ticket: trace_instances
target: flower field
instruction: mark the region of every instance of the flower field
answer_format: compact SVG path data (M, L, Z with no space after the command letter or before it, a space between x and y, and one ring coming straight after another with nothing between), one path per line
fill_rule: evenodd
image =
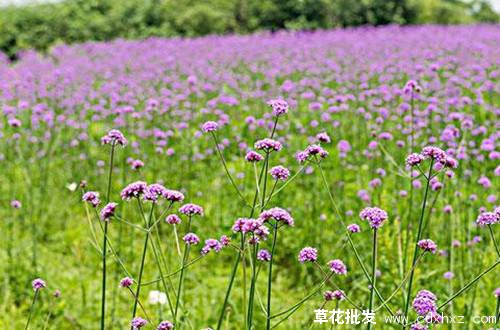
M56 46L46 54L25 51L14 64L0 53L0 156L1 232L4 238L0 243L0 329L331 329L495 329L495 320L475 317L500 315L500 232L499 182L500 168L500 25L407 27L388 26L325 31L261 33L245 36L213 36L190 39L115 40L111 42ZM358 324L330 318L332 310L358 310L364 316L373 312L375 325L360 317ZM450 316L462 316L467 325L449 323ZM401 317L399 322L388 322L386 317Z

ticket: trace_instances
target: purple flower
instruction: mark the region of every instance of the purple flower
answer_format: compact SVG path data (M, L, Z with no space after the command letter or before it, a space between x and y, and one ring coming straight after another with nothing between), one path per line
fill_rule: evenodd
M124 146L128 145L127 144L127 140L122 133L118 130L110 130L106 135L101 138L101 141L103 145L108 144L118 144Z
M437 246L432 240L428 239L423 239L419 241L418 242L417 244L420 249L421 249L428 252L435 253L437 250Z
M320 145L313 144L308 146L307 146L305 150L309 157L312 156L319 155L321 159L322 158L326 158L328 156L328 152L321 147Z
M282 166L276 166L272 168L271 169L269 172L274 179L277 180L283 180L283 181L287 180L290 174L290 171L286 168Z
M124 288L127 288L133 285L134 280L133 279L129 277L127 277L123 278L120 282L120 286Z
M450 271L446 272L443 275L444 278L448 280L450 280L454 278L454 273Z
M34 291L37 291L46 287L46 285L45 281L39 278L32 280L32 287Z
M264 158L263 156L258 153L254 151L249 151L246 155L245 157L246 161L251 162L258 162L263 160Z
M189 203L187 204L185 204L179 208L179 213L189 216L198 215L203 216L204 211L202 207L195 204Z
M22 123L19 119L15 118L9 118L8 121L8 125L14 128L20 127L22 124Z
M436 303L434 299L430 299L429 297L417 294L417 295L413 301L413 302L412 306L416 313L420 315L424 316L432 312L436 312L437 308Z
M231 240L228 236L224 235L222 235L219 240L223 247L228 246L230 244Z
M433 146L427 146L422 149L422 156L427 159L432 159L439 162L443 162L446 161L446 157L447 157L446 153L441 149L437 147Z
M416 323L411 325L411 330L428 330L428 327L426 325L418 323Z
M161 197L166 196L168 190L162 185L158 183L153 183L155 184L148 185L144 193L143 199L147 201L149 201L156 202L160 196Z
M271 254L268 250L264 249L262 249L258 251L257 256L257 260L264 262L267 262L271 260Z
M174 329L174 325L169 321L162 321L158 326L156 330L170 330Z
M287 102L281 99L274 99L268 101L267 104L271 106L273 110L273 115L277 116L278 117L283 115L287 113L289 109L289 106Z
M266 152L279 151L283 148L280 142L272 139L266 138L265 139L259 140L255 143L255 149L259 150L263 150Z
M321 132L316 135L316 140L321 143L330 143L331 141L331 139L329 135L325 132Z
M112 202L110 203L109 203L103 207L100 213L100 216L101 220L106 221L107 221L112 217L114 216L116 208L118 204L113 202Z
M371 227L375 229L379 229L388 218L388 216L387 212L379 208L375 207L367 207L360 212L360 218L369 222Z
M341 290L337 290L333 291L325 291L323 295L325 300L328 301L335 299L340 301L345 299L345 293Z
M202 126L202 131L206 133L208 132L212 132L217 130L218 129L218 125L217 122L211 121L206 121Z
M309 247L305 247L299 252L298 259L301 263L310 262L315 262L317 259L317 249L315 248Z
M205 242L205 244L201 251L201 254L204 255L208 254L211 251L220 252L223 246L218 240L214 239L207 239Z
M144 167L144 163L141 160L137 159L130 159L126 162L131 166L132 169L136 170L141 168Z
M406 164L411 167L419 165L425 158L421 154L415 153L411 153L406 159Z
M136 181L126 186L120 193L122 200L129 200L133 198L138 198L143 195L146 191L148 186L146 182L140 181Z
M332 272L338 275L343 275L347 274L347 268L345 264L340 260L339 259L336 259L329 261L328 264L329 267Z
M200 241L199 237L195 234L193 233L188 233L183 237L183 241L188 245L197 245Z
M500 287L499 287L495 289L494 294L496 298L500 298Z
M347 226L347 230L352 233L357 233L361 231L360 226L356 224L350 224Z
M495 224L499 222L499 219L498 214L496 214L492 212L483 212L477 217L476 222L479 226L491 225Z
M83 194L85 195L82 196L82 200L91 204L94 208L98 206L100 204L99 193L97 192L91 191L89 191Z
M261 213L259 217L263 222L267 222L271 219L273 219L279 222L287 225L292 226L294 225L294 220L289 213L285 210L281 208L277 207L266 210Z
M21 202L17 200L12 200L10 204L11 206L12 207L16 209L20 209L22 206Z
M147 321L144 319L140 317L136 317L131 321L131 325L134 330L137 330L141 328L146 325L147 325Z
M184 200L184 195L180 192L176 190L167 189L164 194L163 197L167 200L171 202L180 202Z
M180 217L175 214L171 214L167 216L165 221L172 225L176 225L181 223L181 221Z

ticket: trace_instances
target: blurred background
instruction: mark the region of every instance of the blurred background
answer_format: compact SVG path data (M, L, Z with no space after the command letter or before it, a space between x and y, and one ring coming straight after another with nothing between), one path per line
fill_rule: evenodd
M118 38L143 38L151 36L171 37L176 36L199 36L209 34L248 33L261 30L296 29L304 30L366 25L403 24L456 24L495 23L499 21L500 0L298 0L62 0L58 1L0 0L0 50L14 60L19 51L27 49L46 50L56 43L66 43L83 42L91 40L100 41Z

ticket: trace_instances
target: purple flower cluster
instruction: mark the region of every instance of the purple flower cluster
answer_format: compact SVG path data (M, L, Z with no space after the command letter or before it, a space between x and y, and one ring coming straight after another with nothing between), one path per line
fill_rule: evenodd
M37 291L46 287L46 285L45 281L39 278L32 280L32 287L34 291Z
M265 240L269 234L269 230L264 224L264 220L260 219L246 218L238 218L235 222L232 228L233 232L240 232L244 234L253 233L250 243L256 243L261 240Z
M129 277L127 277L123 278L120 282L120 286L124 288L127 288L133 285L134 280L133 279Z
M264 138L266 139L259 140L255 143L254 147L258 150L262 150L266 152L279 151L282 149L282 145L279 141L268 138Z
M165 220L166 222L172 225L177 225L181 223L182 222L180 218L180 217L175 214L171 214L167 216Z
M479 226L483 226L496 224L500 222L500 215L497 211L496 213L492 212L484 212L480 214L479 214L476 220L476 222Z
M257 256L257 260L264 262L267 262L271 260L271 254L268 250L264 249L262 249L258 251Z
M207 239L205 242L205 244L201 251L201 254L204 255L208 254L211 251L219 252L222 250L223 246L218 240L214 239Z
M264 222L266 222L272 219L276 220L277 222L282 223L289 226L293 226L294 224L294 220L290 214L285 210L281 208L277 207L275 207L268 210L263 211L260 215L259 218L260 219Z
M420 315L425 316L431 313L435 313L437 310L437 304L436 306L437 297L431 292L427 290L420 290L417 294L414 300L412 306L415 311Z
M193 233L188 233L183 237L183 241L188 245L197 245L200 241L199 237L195 234Z
M178 212L187 216L192 216L196 215L203 216L204 212L203 208L200 206L195 204L190 203L186 204L185 204L179 208Z
M352 233L357 233L361 231L361 229L359 225L355 224L350 224L347 226L347 230Z
M320 160L327 157L328 156L328 152L321 147L320 145L319 145L314 144L307 146L305 150L297 152L295 156L296 160L301 164L309 160L314 160L318 159L315 157L319 156Z
M144 326L146 326L148 322L144 319L140 317L135 317L131 322L131 327L135 330L137 330L143 327Z
M272 168L271 168L269 172L271 175L275 180L281 180L286 181L289 177L290 176L290 172L288 169L284 167L279 165Z
M82 197L82 200L91 204L94 208L98 206L100 203L99 192L89 191L85 193L84 193Z
M360 218L369 222L370 226L375 229L379 229L388 218L388 216L387 212L379 208L375 207L365 207L360 213Z
M141 181L137 181L128 185L121 191L120 195L123 201L124 200L130 200L133 198L138 198L142 196L146 191L148 186L146 182Z
M218 129L218 125L217 122L211 121L206 121L202 126L202 131L206 133L209 132L213 132L217 130Z
M169 321L162 321L158 326L156 329L157 330L170 330L174 329L174 324L173 324Z
M347 268L345 264L340 260L339 259L336 259L329 261L328 264L329 267L332 272L338 275L343 275L347 274Z
M264 158L263 156L258 153L254 151L250 151L246 154L245 159L246 161L251 162L258 162L263 160Z
M427 252L434 253L437 251L437 244L432 241L433 240L427 239L423 239L419 241L418 242L417 244L419 248Z
M325 300L326 301L339 300L344 300L345 298L345 293L341 290L337 290L333 291L325 291L323 295Z
M118 144L122 146L126 146L127 144L127 140L122 133L118 130L114 129L115 130L110 130L106 135L101 138L101 141L103 145L108 144Z
M118 204L114 202L110 202L112 203L109 203L103 207L100 213L100 216L101 220L106 221L107 221L114 216L116 208Z
M317 259L317 249L315 248L309 247L305 247L299 252L298 259L300 263L311 262L315 262Z
M267 104L271 106L273 110L273 115L277 116L278 117L283 115L287 113L289 109L289 106L287 102L281 99L274 99L268 101Z

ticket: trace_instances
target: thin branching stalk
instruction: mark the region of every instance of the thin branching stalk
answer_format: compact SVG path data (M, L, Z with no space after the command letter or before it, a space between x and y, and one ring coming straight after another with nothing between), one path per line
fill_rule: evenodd
M372 258L372 266L371 283L369 299L369 310L371 313L373 306L374 290L376 283L376 273L377 251L377 228L373 228L373 237ZM370 330L371 328L372 323L368 321L367 329Z
M415 244L412 265L412 270L410 273L410 277L407 291L406 296L406 302L404 312L404 317L407 317L411 298L412 287L415 270L414 266L415 266L417 260L418 254L418 241L420 240L422 232L423 222L425 214L426 207L429 189L430 183L430 179L434 163L432 159L430 163L429 171L426 182L426 187L421 212ZM407 328L403 325L403 329Z
M271 257L269 263L268 279L267 298L267 312L266 329L269 330L271 326L271 317L270 319L271 311L271 303L272 281L272 275L273 261L274 257L277 238L278 230L278 225L276 221L273 227L274 228L273 243L272 242Z
M498 257L500 257L500 250L495 237L492 226L490 225L488 225L489 232L494 246Z
M174 315L173 320L174 318L174 324L176 324L178 314L178 310L181 299L182 292L182 288L185 275L185 269L184 265L186 264L189 257L190 248L190 244L186 243L184 249L184 251L182 261L182 270L181 270L179 282L177 292L177 298L175 306ZM189 216L187 232L189 232L190 231L192 218L193 217Z
M39 290L35 290L35 293L33 298L32 303L30 307L28 318L25 326L25 330L28 330L29 326L32 316L34 309L35 303L36 303L39 292Z

